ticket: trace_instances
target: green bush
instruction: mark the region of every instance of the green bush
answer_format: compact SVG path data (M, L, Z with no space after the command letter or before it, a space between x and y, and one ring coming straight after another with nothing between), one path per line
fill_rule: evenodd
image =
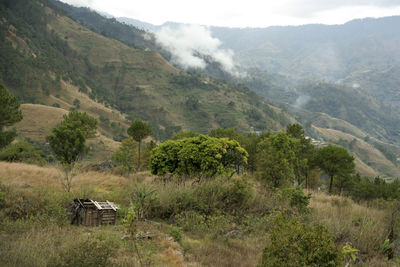
M179 227L171 226L171 228L169 234L170 236L174 238L175 241L179 243L180 241L181 243L182 237L182 232L180 228Z
M311 195L310 193L306 195L300 187L290 187L282 190L282 194L283 198L290 202L289 203L290 207L296 208L299 212L307 212L308 210L308 206L310 202Z
M334 238L323 225L304 225L295 217L288 217L281 214L278 214L274 221L274 225L269 234L270 241L265 248L263 252L261 266L266 266L270 267L279 266L291 266L295 267L302 266L309 266L330 267L341 266L341 254L334 242Z
M166 219L188 211L194 211L198 214L208 216L218 214L222 212L226 214L236 214L240 211L245 210L249 204L249 200L253 197L254 193L253 186L246 178L239 177L235 177L227 181L219 180L203 182L199 184L165 189L166 190L170 190L166 193L165 197L160 199L159 208L154 211L156 216Z
M11 144L5 148L0 152L0 161L19 162L31 163L36 164L42 165L46 162L45 161L41 156L42 151L38 150L33 146L27 142L26 141L22 141L17 143Z

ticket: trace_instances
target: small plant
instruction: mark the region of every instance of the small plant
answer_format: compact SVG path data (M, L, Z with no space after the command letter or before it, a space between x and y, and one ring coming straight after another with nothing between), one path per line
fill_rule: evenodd
M142 220L146 218L149 214L151 210L151 208L155 205L157 198L157 197L154 193L157 191L155 190L148 189L145 185L142 185L142 187L137 187L134 191L132 195L132 200L136 208L137 218L138 220Z
M172 226L169 233L170 236L173 237L176 242L180 243L182 239L182 230L178 227Z
M346 243L346 244L342 249L342 254L344 259L347 263L347 267L352 261L354 264L357 258L357 254L359 250L353 247L352 246L350 243Z

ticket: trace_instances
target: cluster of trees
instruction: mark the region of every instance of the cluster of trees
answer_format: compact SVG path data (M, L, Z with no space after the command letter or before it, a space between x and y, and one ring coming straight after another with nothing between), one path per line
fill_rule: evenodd
M177 140L166 141L153 150L150 162L150 166L152 174L161 175L170 174L188 177L198 177L199 180L203 177L213 177L227 173L231 175L235 172L239 172L240 168L247 163L247 152L241 147L237 141L226 138L217 138L204 135L184 138Z

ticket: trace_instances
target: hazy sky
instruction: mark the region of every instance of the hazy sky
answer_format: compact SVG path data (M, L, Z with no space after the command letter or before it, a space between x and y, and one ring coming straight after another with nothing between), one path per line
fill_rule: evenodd
M392 16L390 15L400 15L400 0L245 0L150 0L61 0L67 3L79 6L84 6L119 17L128 17L159 25L168 21L208 25L238 27L264 27L274 25L296 25L312 23L335 24L341 24L355 18Z

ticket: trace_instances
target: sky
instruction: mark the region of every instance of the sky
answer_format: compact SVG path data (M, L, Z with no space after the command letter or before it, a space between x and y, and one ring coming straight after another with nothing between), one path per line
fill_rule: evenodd
M400 15L400 0L245 0L139 0L60 0L63 2L77 6L85 6L101 12L105 12L116 17L125 17L132 18L157 25L169 21L210 26L243 27L265 27L277 25L300 25L313 23L332 24L342 24L352 19L370 17L380 17L396 15Z

